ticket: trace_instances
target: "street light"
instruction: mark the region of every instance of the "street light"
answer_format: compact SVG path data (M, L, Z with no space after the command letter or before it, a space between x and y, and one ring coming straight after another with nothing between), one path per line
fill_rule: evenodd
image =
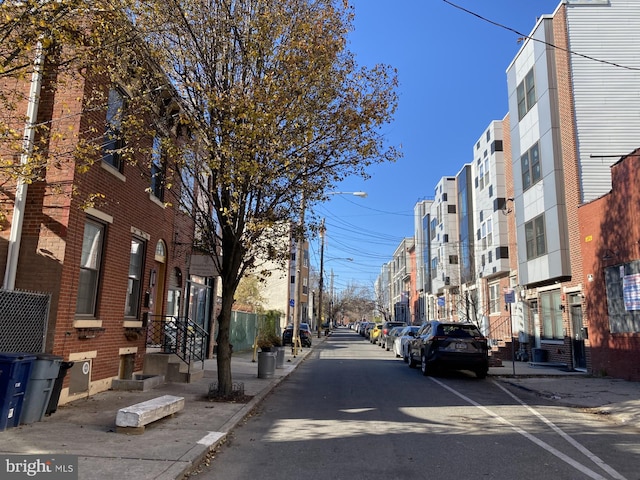
M356 191L354 192L328 192L327 195L353 195L358 197L365 198L367 197L367 193L362 191Z

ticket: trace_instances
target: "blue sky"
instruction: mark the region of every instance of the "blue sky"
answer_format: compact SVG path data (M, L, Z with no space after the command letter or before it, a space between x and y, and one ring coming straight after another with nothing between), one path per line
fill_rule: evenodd
M349 0L355 9L355 30L350 36L350 50L355 53L358 63L367 66L384 63L397 69L399 78L399 103L394 122L382 130L388 143L400 147L404 156L395 163L375 166L370 171L372 178L366 181L359 178L348 179L339 187L340 192L365 191L369 195L365 199L346 194L332 195L330 201L315 207L314 212L325 219L325 289L329 288L330 274L333 269L336 291L354 283L372 287L383 263L389 262L403 237L413 237L413 209L418 200L433 198L434 185L444 176L455 176L464 164L472 160L473 145L492 121L502 119L507 112L506 70L519 49L518 35L463 11L442 0ZM530 34L538 17L555 11L561 0L450 0L455 4L490 20L526 35ZM310 253L312 265L319 270L319 243L313 240Z

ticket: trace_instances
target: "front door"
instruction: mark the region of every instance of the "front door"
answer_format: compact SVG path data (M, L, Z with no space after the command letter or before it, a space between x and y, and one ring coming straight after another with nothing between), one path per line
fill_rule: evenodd
M585 331L583 328L582 305L571 305L570 309L570 313L572 324L572 339L573 365L574 369L585 370L587 365L586 358L586 352L584 338Z

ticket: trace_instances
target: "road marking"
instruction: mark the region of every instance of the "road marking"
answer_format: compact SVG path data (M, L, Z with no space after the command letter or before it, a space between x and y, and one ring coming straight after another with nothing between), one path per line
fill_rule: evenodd
M442 382L430 376L429 379L480 410L512 428L516 432L542 448L589 477L596 480L607 480L606 478L551 446L542 440L510 422L508 420L456 390ZM623 476L618 476L617 479L625 480Z
M214 444L220 439L225 436L225 433L221 432L210 432L196 443L203 445L204 445L208 447Z
M493 383L536 416L555 431L569 443L590 459L601 468L614 478L618 480L627 480L623 476L593 453L566 433L540 413L525 403L515 395L497 382L493 380Z

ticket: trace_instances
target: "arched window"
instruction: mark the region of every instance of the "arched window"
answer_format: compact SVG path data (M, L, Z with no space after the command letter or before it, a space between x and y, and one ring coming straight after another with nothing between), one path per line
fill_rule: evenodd
M166 245L164 241L163 240L159 240L156 245L155 252L155 260L161 263L165 263L166 261Z

